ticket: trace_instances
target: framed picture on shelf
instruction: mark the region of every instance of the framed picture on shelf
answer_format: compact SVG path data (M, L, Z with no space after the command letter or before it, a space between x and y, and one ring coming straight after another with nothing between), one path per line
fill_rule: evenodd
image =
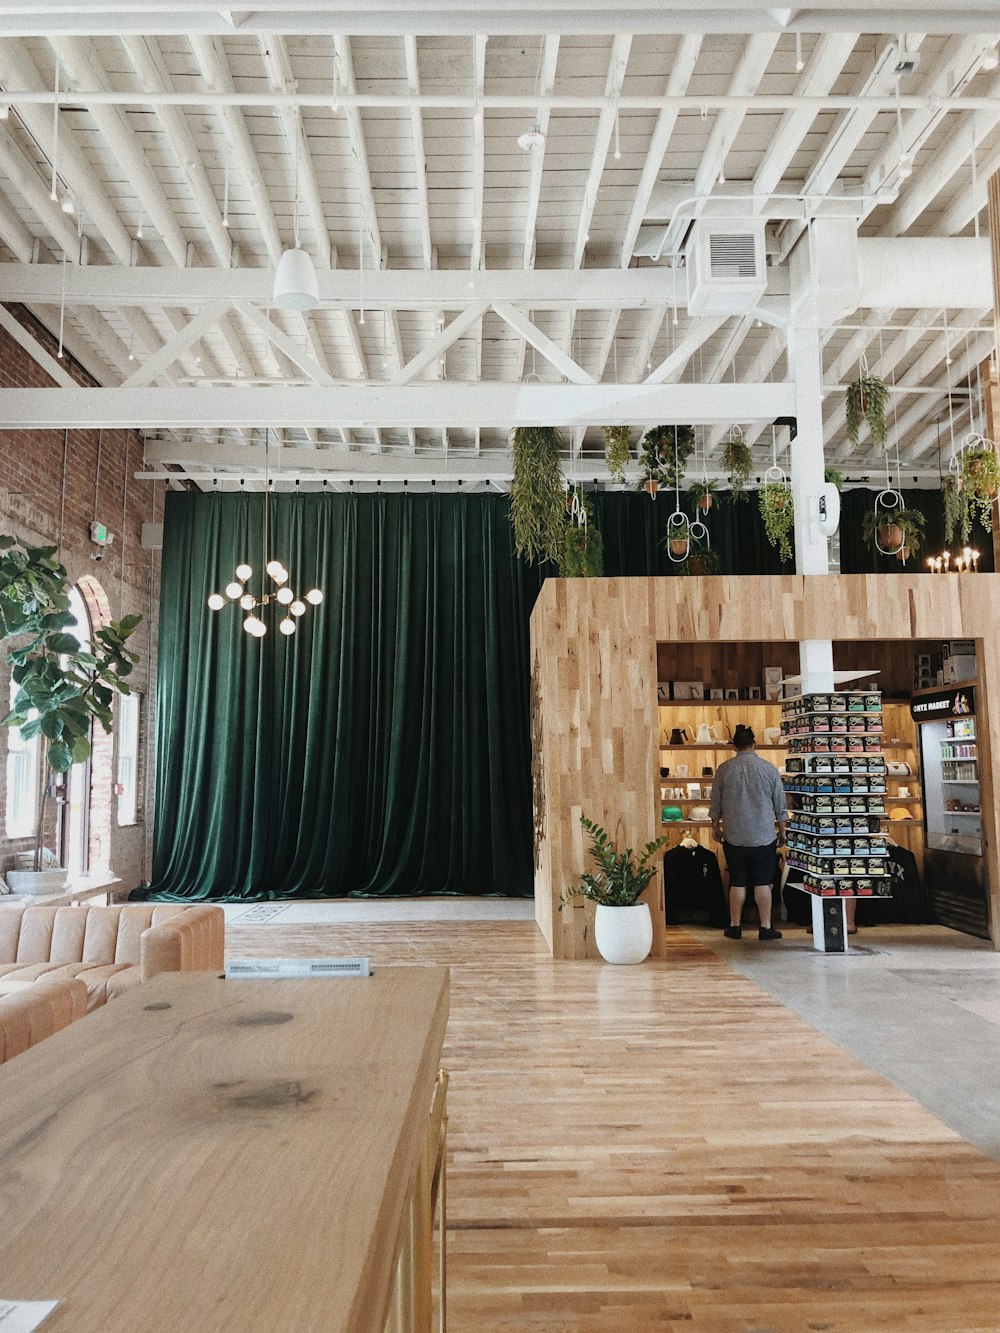
M782 696L782 684L783 672L781 666L764 666L764 697L769 700L779 700Z
M704 699L704 684L700 681L673 681L673 699L678 700L685 700Z
M669 702L670 698L670 687L666 684L659 684L657 687L657 696L660 703Z

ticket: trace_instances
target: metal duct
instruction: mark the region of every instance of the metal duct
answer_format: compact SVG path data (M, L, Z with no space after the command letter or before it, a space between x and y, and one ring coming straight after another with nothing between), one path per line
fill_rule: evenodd
M917 308L946 309L987 309L992 303L992 271L988 238L897 238L861 237L857 247L859 290L858 306L880 309Z

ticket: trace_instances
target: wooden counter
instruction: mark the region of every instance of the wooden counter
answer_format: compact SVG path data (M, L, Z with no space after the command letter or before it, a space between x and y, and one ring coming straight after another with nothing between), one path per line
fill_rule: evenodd
M382 968L370 979L224 981L211 974L162 974L0 1068L0 1299L63 1299L44 1332L105 1333L112 1331L323 1329L325 1333L382 1333L409 1192L424 1148L448 1010L447 968Z

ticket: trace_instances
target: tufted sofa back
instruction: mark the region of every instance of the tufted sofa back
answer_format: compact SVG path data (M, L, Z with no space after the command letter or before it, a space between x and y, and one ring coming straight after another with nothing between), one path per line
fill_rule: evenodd
M0 964L81 963L97 965L142 963L142 935L148 929L170 922L175 928L193 926L207 913L219 914L218 930L207 930L184 930L186 949L185 970L210 969L219 965L224 917L220 908L190 908L183 906L152 904L128 904L116 906L0 907ZM147 946L156 939L148 936Z

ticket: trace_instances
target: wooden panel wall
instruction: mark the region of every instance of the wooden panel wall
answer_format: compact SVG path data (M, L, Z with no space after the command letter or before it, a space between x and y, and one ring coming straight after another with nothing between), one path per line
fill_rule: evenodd
M659 826L658 771L657 642L702 645L757 642L758 629L766 624L772 643L831 638L851 643L896 641L911 662L916 640L977 639L979 695L988 726L981 731L983 843L990 894L991 935L996 942L1000 910L1000 872L991 754L1000 751L1000 575L915 575L748 576L739 578L546 580L532 615L532 639L539 734L536 740L536 788L540 807L535 916L556 957L595 957L590 908L556 911L560 894L586 867L578 814L585 811L634 847L656 836ZM654 921L663 919L655 902ZM659 932L654 948L663 950Z

